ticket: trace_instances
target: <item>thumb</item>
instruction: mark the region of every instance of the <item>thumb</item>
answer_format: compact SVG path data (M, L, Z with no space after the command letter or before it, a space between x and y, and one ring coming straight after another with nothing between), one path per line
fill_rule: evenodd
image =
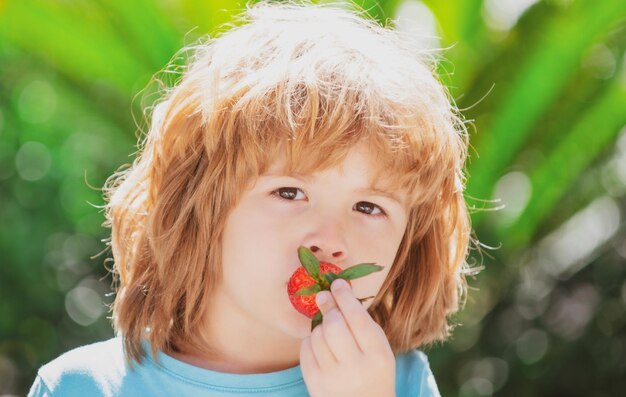
M316 303L322 314L324 315L337 306L337 305L331 292L324 290L316 294Z

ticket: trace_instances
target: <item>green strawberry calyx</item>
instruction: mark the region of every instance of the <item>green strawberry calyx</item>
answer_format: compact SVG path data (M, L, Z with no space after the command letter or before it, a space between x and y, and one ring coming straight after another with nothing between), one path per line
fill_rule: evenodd
M310 250L303 246L298 247L298 256L301 263L308 275L315 280L315 284L300 289L294 294L304 296L316 294L323 290L330 290L330 286L334 280L340 278L346 280L354 280L384 269L384 266L380 266L373 263L361 263L345 269L337 274L330 272L320 275L320 262ZM313 318L311 330L323 322L323 315L319 310ZM366 298L357 298L360 303L375 297L371 296Z
M384 269L384 266L379 266L373 263L362 263L345 269L338 274L330 272L320 275L320 262L310 250L303 246L298 247L298 254L300 261L308 274L316 281L316 284L300 289L295 293L298 295L310 295L315 294L323 290L330 290L330 286L335 279L339 278L346 280L352 280L363 277L370 274Z

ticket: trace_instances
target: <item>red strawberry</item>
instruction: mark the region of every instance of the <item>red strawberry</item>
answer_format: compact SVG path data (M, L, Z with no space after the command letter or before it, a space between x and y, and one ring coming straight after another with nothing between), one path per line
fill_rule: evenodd
M316 284L316 280L314 279L307 273L305 268L301 266L294 272L289 281L288 288L289 299L296 310L308 317L312 319L319 312L319 308L316 303L315 294L309 295L296 295L296 292L301 289L306 287L310 287ZM342 269L332 263L324 262L319 262L321 276L327 273L339 274L342 270ZM351 285L350 281L347 282Z
M320 262L309 249L301 245L298 249L298 256L302 266L297 269L290 278L287 290L290 301L296 310L306 316L312 319L311 331L323 321L323 316L316 303L315 298L316 294L323 290L330 290L330 286L333 281L338 278L344 279L351 285L350 280L362 277L374 272L382 270L384 266L378 266L372 263L364 263L353 266L343 270L334 264L326 262ZM362 302L373 297L357 299Z

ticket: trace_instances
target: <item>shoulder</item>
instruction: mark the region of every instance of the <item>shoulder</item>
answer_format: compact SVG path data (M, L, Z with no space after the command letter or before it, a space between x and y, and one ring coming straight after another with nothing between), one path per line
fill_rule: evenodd
M438 397L440 396L434 376L430 368L429 360L425 353L417 349L413 349L405 353L396 356L396 373L397 377L396 382L397 396L408 395L424 397Z
M61 395L66 396L83 395L103 396L112 395L123 379L126 369L121 338L113 338L108 340L79 347L65 353L41 367L38 372L37 377L28 396L38 396Z

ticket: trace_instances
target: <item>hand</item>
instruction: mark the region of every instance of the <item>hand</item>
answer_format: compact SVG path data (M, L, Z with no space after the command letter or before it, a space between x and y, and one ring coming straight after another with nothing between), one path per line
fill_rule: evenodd
M311 397L391 397L395 396L395 357L383 330L372 318L367 311L355 297L348 283L338 278L331 285L331 292L323 291L318 293L316 299L323 315L323 322L312 331L311 335L303 339L300 351L300 365L307 388ZM326 302L319 302L325 295L327 298Z

